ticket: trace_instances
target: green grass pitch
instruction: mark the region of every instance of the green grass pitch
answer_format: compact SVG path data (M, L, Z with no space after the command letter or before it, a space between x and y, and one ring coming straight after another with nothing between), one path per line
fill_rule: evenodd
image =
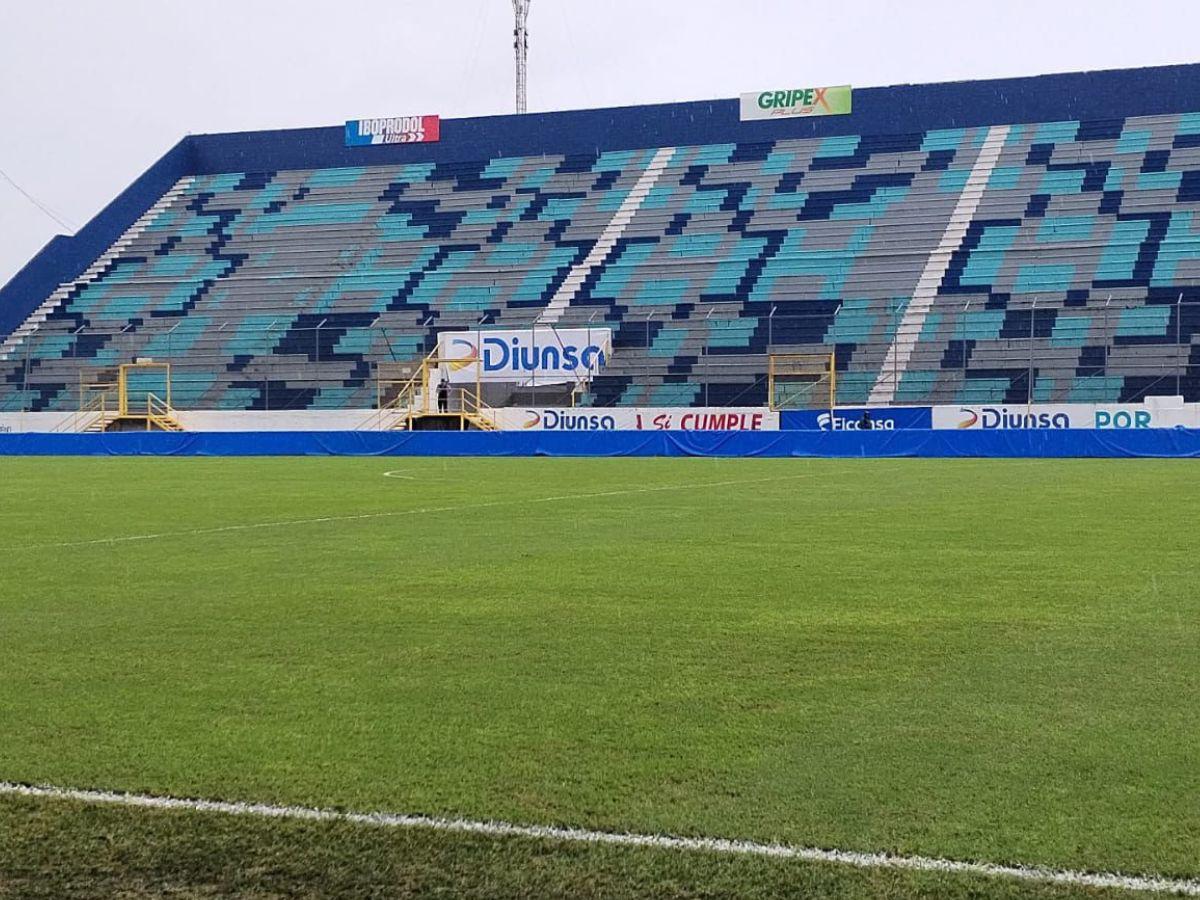
M0 478L0 781L767 841L809 846L1191 878L1200 877L1200 584L1197 580L1197 468L1179 461L244 459L3 459ZM622 896L1099 896L1095 893L967 878L688 854L82 806L8 798L0 802L0 898L7 896L293 896L527 895Z

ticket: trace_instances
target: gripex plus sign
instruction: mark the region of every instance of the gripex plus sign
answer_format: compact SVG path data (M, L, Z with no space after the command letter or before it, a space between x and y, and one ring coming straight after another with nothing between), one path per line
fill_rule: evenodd
M794 88L763 91L740 95L740 119L745 120L757 120L784 117L840 115L851 113L852 89L848 84L842 86Z

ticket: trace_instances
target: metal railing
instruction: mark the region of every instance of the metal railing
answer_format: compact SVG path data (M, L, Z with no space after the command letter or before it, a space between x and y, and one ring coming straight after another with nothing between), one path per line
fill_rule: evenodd
M1200 331L1200 303L1179 296L1173 304L1150 304L1122 297L1073 308L1035 298L994 311L981 299L941 297L928 318L919 324L905 323L906 301L879 301L848 316L844 306L808 315L782 314L775 305L751 327L737 303L711 303L679 321L663 308L607 322L598 308L585 318L572 308L558 328L612 328L614 335L612 359L593 384L580 384L571 397L605 405L654 402L637 384L678 384L695 392L690 402L706 405L764 404L769 353L836 351L840 402L858 403L866 380L888 377L899 388L895 402L959 402L963 384L984 376L1007 379L1006 396L1032 402L1062 395L1063 384L1048 388L1046 379L1073 380L1073 399L1115 400L1107 375L1129 379L1124 399L1173 394L1200 401L1200 367L1192 360ZM344 327L332 315L311 326L297 327L283 317L254 329L235 319L197 329L184 320L156 320L110 329L81 327L68 331L48 328L26 341L21 358L0 364L0 410L17 411L31 407L30 393L45 386L62 385L49 408L78 409L77 372L84 367L99 368L147 356L172 365L172 383L182 409L217 406L203 397L208 385L241 388L237 405L265 409L292 409L307 406L323 391L353 399L353 405L375 406L376 369L391 363L418 361L436 348L437 331L535 327L538 309L506 310L500 318L451 323L447 314L414 325L411 314L385 314L366 326ZM539 406L550 386L533 381L513 391L508 402ZM882 370L893 342L913 344L905 374L892 354L892 372ZM67 336L66 348L56 355L39 355L38 348L49 335ZM917 372L928 382L918 390L910 387Z

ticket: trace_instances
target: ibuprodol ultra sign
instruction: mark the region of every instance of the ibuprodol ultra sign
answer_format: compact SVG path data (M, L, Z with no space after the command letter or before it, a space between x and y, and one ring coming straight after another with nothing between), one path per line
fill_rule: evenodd
M440 138L440 118L435 115L425 115L353 120L345 122L345 144L350 147L400 143L437 142Z

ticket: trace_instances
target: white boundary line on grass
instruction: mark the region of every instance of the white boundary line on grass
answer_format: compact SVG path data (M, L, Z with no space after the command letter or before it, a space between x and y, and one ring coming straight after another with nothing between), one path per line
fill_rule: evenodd
M339 822L378 827L427 829L435 831L546 840L789 859L867 869L880 868L1003 878L1097 888L1110 888L1200 897L1200 880L1094 872L1026 866L970 862L922 856L904 856L715 838L694 838L632 833L616 833L577 828L512 824L499 821L483 821L388 813L359 813L307 807L191 799L0 782L0 795L73 800L93 804L310 821Z
M227 525L215 527L91 539L0 547L0 552L53 549L147 541L176 537L194 537L234 532L340 522L368 520L451 512L462 512L495 507L518 506L671 491L748 485L801 479L815 477L810 473L792 475L710 482L697 482L540 497L518 498L452 506L430 507L370 513Z

